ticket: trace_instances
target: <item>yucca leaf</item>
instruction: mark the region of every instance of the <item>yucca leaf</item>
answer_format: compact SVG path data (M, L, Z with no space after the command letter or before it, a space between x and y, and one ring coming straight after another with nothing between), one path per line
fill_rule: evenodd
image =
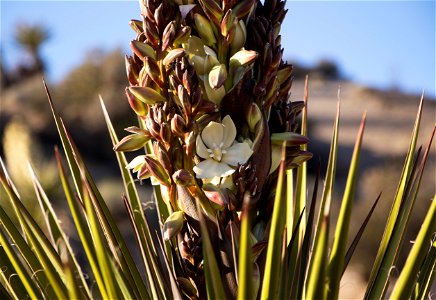
M304 288L304 284L306 276L308 269L308 264L310 257L310 245L314 223L315 210L318 188L320 173L320 165L318 162L318 169L313 190L312 199L305 232L303 241L302 246L298 254L297 263L296 262L297 268L296 270L297 274L292 281L291 299L303 299Z
M40 277L42 281L47 281L51 288L48 289L49 296L66 297L63 291L64 285L61 275L62 268L59 256L31 215L24 206L13 189L11 184L6 178L6 173L2 162L0 169L0 179L4 188L7 193L12 204L14 206L17 217L21 220L21 224L26 236L29 240L28 245L21 235L12 224L12 222L1 207L2 216L3 215L1 219L8 233L17 245L25 258L29 258L28 263L34 271L42 269L45 271Z
M84 191L83 192L84 198L82 199L85 207L85 211L89 225L90 233L92 234L97 261L102 277L105 291L107 292L107 297L114 299L121 298L121 292L117 283L116 285L115 275L115 271L110 260L110 258L107 254L107 246L104 242L103 234L100 230L100 224L97 219L97 213L93 204L95 195L91 192L91 188L88 183L83 170L82 173L82 183ZM100 287L101 290L104 287Z
M427 252L425 250L428 246L428 242L433 239L432 235L436 232L436 196L432 201L430 208L411 251L409 252L409 256L392 292L392 297L400 299L410 296L421 266L425 258L422 254ZM415 189L413 192L413 200L417 196L426 161L431 148L432 141L434 136L436 127L434 127L421 164L420 168L416 177L416 182ZM414 201L412 200L411 210ZM411 214L409 213L406 218Z
M376 258L375 262L372 269L365 295L365 299L383 298L387 288L388 284L391 266L395 263L397 253L402 241L404 230L407 224L408 217L401 217L405 213L410 212L409 208L413 205L414 199L407 197L407 191L410 187L414 157L421 119L423 103L423 96L421 100L411 138L409 147L400 180L394 200Z
M68 270L73 273L77 275L80 280L80 284L78 285L85 298L90 299L91 295L87 285L80 266L76 259L71 246L67 237L62 229L60 225L59 220L52 206L50 201L44 191L32 167L29 166L30 171L33 183L34 183L35 189L41 208L45 216L46 223L50 233L52 237L52 241L54 245L58 245L59 242L62 242L71 260ZM55 152L58 152L57 148L55 148Z
M283 246L285 247L284 254L283 264L279 278L280 281L278 289L279 290L278 294L280 299L289 299L291 292L294 275L295 271L297 267L297 261L293 261L290 254L296 243L297 232L299 228L300 222L302 221L305 210L305 207L297 220L295 228L292 234L292 238L286 246L285 236Z
M365 126L366 117L366 113L364 113L355 145L351 161L347 181L341 207L337 222L335 234L327 272L327 299L337 299L339 292L339 286L342 275L348 239L349 227L357 180L357 172L360 156L361 147L362 143Z
M352 242L345 256L343 269L342 270L342 276L345 271L352 256L357 246L371 217L380 199L381 195L381 192L379 195L372 206L365 219L358 231L358 232Z
M421 300L428 299L428 295L431 290L434 280L436 276L436 239L434 239L430 250L428 254L425 259L420 271L417 283L415 287L415 293L412 298L413 299Z
M66 280L68 291L68 298L71 299L83 299L82 295L81 288L82 283L78 280L78 277L74 274L72 266L70 259L71 258L67 256L63 261L64 265L64 272ZM84 274L80 274L81 276Z
M167 273L168 271L170 281L170 285L172 293L172 299L183 299L175 276L172 269L171 268L168 259L165 254L163 256L166 268ZM162 253L164 253L164 251L162 241L159 235L157 233L157 239Z
M255 299L257 295L252 293L255 291L253 289L253 269L252 250L250 238L251 232L250 230L251 226L249 210L249 197L244 197L242 212L240 217L241 221L240 241L239 243L238 270L237 274L238 278L238 294L237 298L241 300L246 300Z
M330 207L326 206L324 211L323 216L318 233L319 234L319 238L312 253L311 258L312 267L309 271L306 285L305 298L308 299L325 299L325 286L324 284L326 275L328 248L329 224L329 208Z
M427 253L431 248L429 250L429 242L431 242L436 231L436 196L434 196L429 209L417 237L404 266L397 281L390 297L393 299L406 299L410 297L419 272L425 257L422 253Z
M303 162L297 169L296 184L295 207L295 212L294 219L301 215L302 211L306 207L307 199L306 195L307 191L307 162ZM307 124L308 102L309 93L308 88L308 75L305 79L304 94L304 106L302 110L301 131L301 136L307 136ZM305 228L306 228L306 215L304 214L301 222L299 232L298 230L297 244L299 248L303 240ZM301 144L301 151L307 151L307 144Z
M15 299L19 299L19 298L15 293L14 289L10 284L8 280L4 280L5 277L4 276L3 272L1 272L0 277L0 299L10 300ZM24 285L22 291L25 291ZM25 295L22 296L25 297Z
M226 299L220 271L216 259L215 252L210 239L208 229L206 223L205 217L203 216L202 209L199 203L197 203L197 210L199 211L201 232L202 238L202 245L204 265L204 270L205 282L207 294L207 299Z
M280 280L279 277L281 268L282 250L283 237L284 227L286 219L286 215L282 213L285 209L286 191L286 185L284 184L285 168L285 162L286 148L285 143L283 143L282 150L282 159L279 172L274 202L274 206L271 221L266 258L262 288L260 299L274 299L278 297L278 289Z
M56 150L55 153L59 172L62 184L73 220L80 239L82 243L84 249L92 271L98 287L103 287L98 290L102 297L107 296L104 286L102 276L98 267L95 250L93 246L93 240L90 233L87 223L82 213L81 201L76 198L73 194L69 183L64 170L60 155Z
M0 243L5 251L6 254L14 269L17 273L30 298L35 299L41 299L45 297L41 292L42 290L36 285L34 280L28 272L26 268L23 264L20 259L15 252L4 233L2 228L0 228ZM4 211L0 206L0 211L3 215ZM3 223L3 216L0 217ZM37 275L39 277L43 277L38 275ZM44 284L44 280L42 284Z
M310 261L309 261L308 276L306 283L306 291L302 292L309 292L309 281L311 281L310 293L313 297L315 295L315 291L313 290L318 279L323 281L324 277L317 278L316 276L324 276L325 270L318 265L315 265L315 251L327 251L324 244L328 242L328 236L324 237L323 235L328 235L329 224L330 206L335 178L338 149L339 124L340 108L340 102L338 99L337 106L336 116L333 128L333 132L330 147L330 151L327 166L326 176L324 184L324 188L322 193L317 224L314 233L315 237L312 246L312 255ZM324 255L328 255L325 253L318 253L318 261L324 263ZM318 283L324 286L324 281ZM327 238L327 241L323 240L322 242L319 240Z
M148 278L148 282L153 282L151 276L159 270L152 271L149 262L157 257L157 251L154 245L147 219L143 211L142 205L132 176L129 170L126 168L128 163L123 152L115 152L123 180L123 182L129 205L132 213L131 217L132 223L138 232L137 236L139 245L148 244L152 252L143 252L143 254L148 257L143 260L145 269L147 270ZM135 263L128 258L129 269L131 270L133 278L141 294L141 298L150 298L142 279L136 268L131 265ZM113 145L116 145L119 141L112 124L108 113L102 98L100 97L101 105L107 126ZM140 235L139 232L145 233Z
M25 299L28 295L26 289L21 280L19 276L11 276L14 275L18 275L14 268L3 247L0 247L0 270L1 268L0 275L0 285L2 289L0 292L0 299Z

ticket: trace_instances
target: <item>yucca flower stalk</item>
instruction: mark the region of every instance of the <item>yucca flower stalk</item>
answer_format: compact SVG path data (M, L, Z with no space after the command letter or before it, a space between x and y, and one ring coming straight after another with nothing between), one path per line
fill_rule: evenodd
M145 148L145 154L136 157L128 166L136 172L139 181L150 177L156 188L160 219L163 224L163 236L179 253L182 259L180 266L200 290L200 299L204 293L204 276L202 268L200 237L204 234L198 226L204 213L212 245L219 245L215 252L227 297L235 297L237 293L237 259L233 254L240 225L240 216L244 200L252 226L256 228L252 246L261 247L267 237L266 228L270 223L282 145L287 147L285 163L287 169L297 166L311 157L310 153L300 148L309 139L296 133L296 118L304 103L289 101L293 67L282 61L280 26L286 13L283 1L267 1L263 4L254 0L217 2L213 0L195 1L141 1L141 20L132 20L131 25L137 35L131 46L134 55L126 58L130 86L126 90L129 103L138 116L141 127L126 129L132 133L115 146L116 151L130 151Z

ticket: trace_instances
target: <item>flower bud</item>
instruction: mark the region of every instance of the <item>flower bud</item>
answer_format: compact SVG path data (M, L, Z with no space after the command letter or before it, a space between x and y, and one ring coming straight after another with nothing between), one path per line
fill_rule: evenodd
M212 0L200 0L201 7L203 8L205 13L210 20L219 27L219 20L221 20L223 13L218 1Z
M204 70L204 75L208 75L212 68L215 66L219 65L220 63L216 57L217 56L213 55L206 54L206 56L204 60L204 66L203 64ZM213 53L213 50L212 51Z
M171 179L168 173L162 165L155 159L150 155L146 155L144 158L144 165L145 165L152 176L159 181L159 183L165 186L170 186L171 184Z
M145 135L139 134L132 134L125 137L114 146L114 150L117 151L134 151L138 150L143 147L148 142L150 137Z
M236 21L235 17L231 9L229 9L222 19L220 28L221 30L221 35L225 38L228 34L230 30L234 25Z
M155 60L156 58L156 54L154 49L149 45L145 43L134 40L133 40L130 45L131 48L134 53L142 60L147 56L150 57Z
M208 100L213 102L218 105L219 105L226 94L226 91L224 86L222 86L216 89L213 89L208 82L204 82L204 86Z
M298 146L300 145L309 143L310 140L305 136L292 132L283 132L281 133L273 133L271 136L271 143L273 144L280 145L284 142L286 142L286 146Z
M159 34L155 25L149 18L145 17L144 20L144 33L149 43L156 48L159 44L160 38L159 39Z
M178 46L179 46L187 41L191 33L191 29L189 26L185 26L179 30L176 35L174 40L173 45Z
M201 15L197 13L197 14L194 15L194 19L197 31L199 34L202 40L206 45L211 46L216 43L216 39L213 30L212 26L213 26L206 18Z
M230 59L230 66L233 67L245 66L249 64L254 62L258 55L259 54L255 51L242 49L234 54Z
M141 155L136 157L126 166L126 169L133 169L133 172L136 172L140 170L143 165L145 161L144 159L145 155Z
M278 71L276 77L277 75L277 79L280 85L286 81L291 75L293 70L292 66L285 66L285 67L279 70Z
M129 21L129 24L132 29L138 34L141 34L143 31L142 25L142 21L138 20L133 20Z
M251 132L255 132L256 130L256 126L261 119L262 118L262 114L257 104L256 103L252 103L249 108L247 114L247 122L249 126L249 128Z
M213 67L211 71L209 73L208 79L210 86L214 89L216 89L222 86L227 78L227 70L225 65L224 64L220 64Z
M156 24L160 30L164 28L162 27L165 26L165 15L166 13L165 8L164 6L165 2L162 2L156 9L154 13L154 19L156 23Z
M241 19L249 13L255 7L254 4L255 0L242 0L233 8L233 12L237 18L237 19Z
M164 51L168 48L167 47L172 45L175 37L175 21L171 21L173 22L168 23L164 30L163 34L162 35L162 51Z
M128 79L131 85L137 85L138 83L139 71L132 57L125 56L125 59L126 71Z
M202 188L204 192L204 193L209 200L221 206L225 206L229 203L228 192L226 188L223 189L216 186L216 185L209 183L205 183Z
M160 77L160 71L158 66L156 62L152 59L148 57L145 57L144 63L144 67L145 71L150 78L161 88L164 88L165 86Z
M158 124L154 121L152 117L150 117L150 113L145 119L145 124L148 130L152 136L156 139L160 139L160 129Z
M181 230L183 228L184 220L184 213L181 211L178 211L174 212L166 219L162 229L163 231L163 236L164 240L169 240L176 236Z
M192 131L186 136L185 137L185 141L186 147L185 151L188 156L193 156L195 152L196 141L196 137L193 131Z
M183 85L179 85L178 88L178 96L181 103L184 111L186 115L190 114L191 112L191 104L189 100L189 96Z
M241 19L235 26L235 30L233 38L231 41L231 55L235 54L237 52L242 48L244 47L246 40L246 36L247 36L245 24Z
M128 89L136 98L144 103L151 105L161 102L166 102L166 98L165 98L159 93L149 87L135 86L130 86Z
M185 129L186 124L185 121L180 115L176 114L171 120L171 130L173 134L179 137L183 137L185 133L186 127Z
M176 59L184 55L185 53L185 49L181 48L177 48L172 50L167 54L163 60L163 64L166 66L167 66L171 63Z
M176 184L184 186L191 186L195 184L195 180L191 173L184 169L182 169L175 172L172 177L173 180Z
M168 123L165 122L161 124L160 129L160 136L162 140L163 141L168 145L169 145L171 140L172 134L171 136L171 131L170 127Z
M288 162L287 160L286 167L288 168L292 168L300 166L303 163L307 161L312 158L313 154L307 151L306 151L301 150L297 152L296 156L290 158Z
M127 87L126 89L126 94L129 104L135 113L139 116L143 116L147 115L147 108L145 104L137 99L130 91Z

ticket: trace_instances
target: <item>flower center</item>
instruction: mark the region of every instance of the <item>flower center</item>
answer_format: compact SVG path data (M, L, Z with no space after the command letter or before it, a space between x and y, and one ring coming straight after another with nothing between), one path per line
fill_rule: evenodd
M225 154L227 151L223 149L222 150L223 144L223 143L218 144L220 145L216 145L216 143L213 143L212 148L213 149L208 149L206 150L210 153L209 156L210 157L219 162L221 161L223 154Z

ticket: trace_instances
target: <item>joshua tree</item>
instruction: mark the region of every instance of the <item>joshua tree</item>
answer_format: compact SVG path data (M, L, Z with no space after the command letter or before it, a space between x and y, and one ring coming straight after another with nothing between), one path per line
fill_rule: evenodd
M17 27L15 34L15 38L18 44L28 51L32 58L34 65L34 70L38 72L43 72L45 69L45 65L42 58L40 54L40 49L42 44L48 40L50 36L47 29L41 25L20 24Z

